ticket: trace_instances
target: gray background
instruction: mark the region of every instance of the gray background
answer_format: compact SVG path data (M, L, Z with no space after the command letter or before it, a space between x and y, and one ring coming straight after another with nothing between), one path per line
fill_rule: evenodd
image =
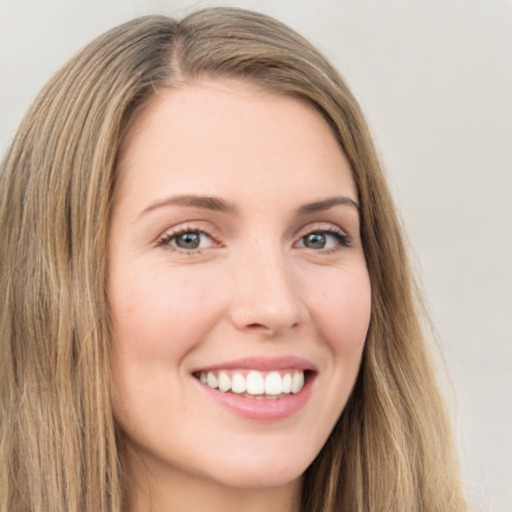
M0 155L4 152L26 108L49 76L86 42L110 27L138 15L157 12L181 16L205 5L236 5L272 14L307 36L337 64L354 89L368 117L393 188L411 244L414 263L423 286L439 339L439 364L445 392L453 416L469 498L478 511L512 511L512 257L512 0L265 0L221 2L212 1L132 0L0 0Z

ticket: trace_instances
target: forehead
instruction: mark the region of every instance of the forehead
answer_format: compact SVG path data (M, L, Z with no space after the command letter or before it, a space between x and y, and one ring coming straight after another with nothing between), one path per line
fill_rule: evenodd
M159 188L171 187L173 193L191 193L195 187L202 187L201 192L215 194L220 184L224 186L223 192L236 195L241 189L249 190L267 179L282 192L293 183L295 187L307 189L314 181L320 195L329 195L333 186L339 186L357 198L350 167L328 124L312 105L288 95L284 95L245 81L231 80L202 80L158 91L138 114L123 142L120 155L118 191L136 190L139 194L153 186L153 194L157 194Z

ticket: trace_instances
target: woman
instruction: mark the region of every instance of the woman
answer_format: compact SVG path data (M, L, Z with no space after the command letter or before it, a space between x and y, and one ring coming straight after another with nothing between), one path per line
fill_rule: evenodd
M0 214L2 239L1 402L1 511L116 511L222 509L305 511L465 511L447 420L422 335L417 301L394 207L360 108L341 77L309 43L280 23L260 14L233 9L208 9L178 22L164 17L145 17L118 27L91 43L51 80L28 113L2 165Z

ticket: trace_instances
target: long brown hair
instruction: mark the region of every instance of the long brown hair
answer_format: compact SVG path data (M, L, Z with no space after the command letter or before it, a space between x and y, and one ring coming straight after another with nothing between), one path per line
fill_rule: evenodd
M0 342L0 511L119 512L123 508L122 439L117 435L110 399L110 325L106 289L108 226L120 144L136 112L156 90L203 77L240 77L308 102L328 121L351 165L361 204L361 232L372 288L372 316L360 373L349 402L328 441L304 476L302 507L305 512L368 512L385 511L462 512L465 508L448 423L422 333L419 306L394 205L360 107L339 73L305 40L283 24L261 14L226 7L200 11L179 22L159 15L137 19L114 29L92 42L51 79L26 115L0 169L0 285L1 293Z

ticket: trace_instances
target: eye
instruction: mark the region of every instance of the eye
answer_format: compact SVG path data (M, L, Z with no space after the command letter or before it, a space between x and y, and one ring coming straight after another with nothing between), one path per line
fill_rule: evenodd
M303 236L296 245L299 247L303 247L317 251L328 250L335 250L338 248L349 246L349 240L347 235L340 230L332 229L328 229L326 230L318 230L312 231Z
M192 229L188 229L177 232L165 234L159 241L157 245L168 247L172 249L187 251L192 251L212 246L214 242L210 236L204 231Z

